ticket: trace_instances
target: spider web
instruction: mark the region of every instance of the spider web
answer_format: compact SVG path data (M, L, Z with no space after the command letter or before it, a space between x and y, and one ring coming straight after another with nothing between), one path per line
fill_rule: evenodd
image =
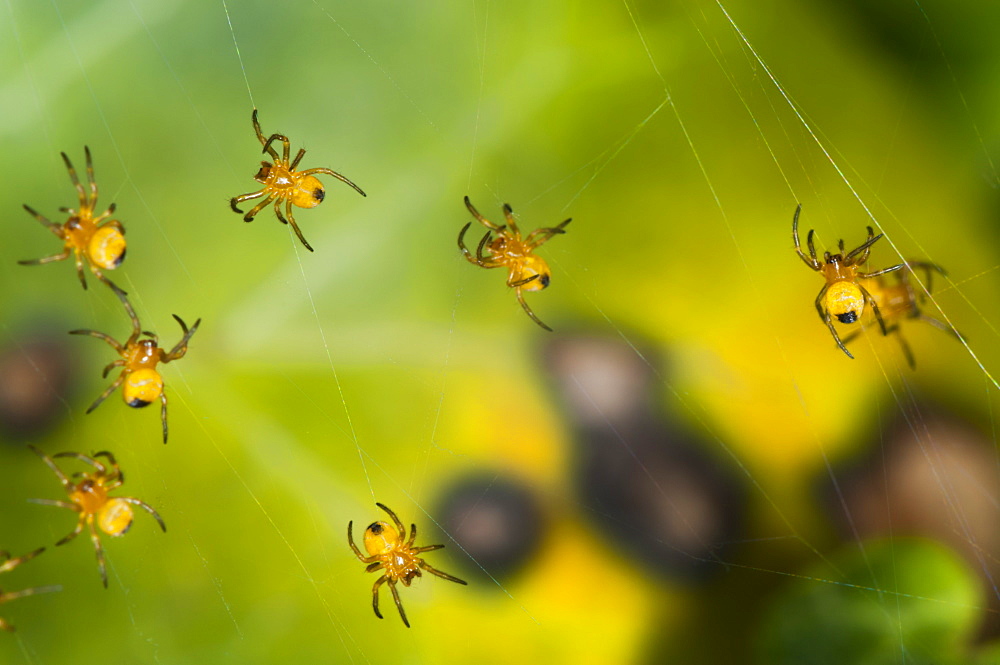
M898 627L898 662L920 662L900 603L970 608L988 639L1000 601L994 533L981 525L997 515L995 306L997 261L984 224L998 180L985 95L975 85L972 48L956 53L955 32L969 17L942 4L896 2L890 22L905 22L922 58L901 64L879 18L851 5L778 3L759 9L713 0L670 7L624 0L583 7L565 3L423 3L398 7L310 0L280 11L248 3L162 3L110 0L84 7L5 0L0 88L8 153L3 198L13 231L2 251L5 344L21 349L36 329L98 328L120 338L127 325L117 301L95 282L82 294L67 265L23 268L13 263L48 250L48 236L17 209L25 202L51 217L72 198L58 152L80 162L84 142L93 150L102 204L115 202L128 231L129 256L113 278L128 291L142 322L169 344L181 335L168 315L204 319L186 358L163 369L170 402L171 442L159 445L157 415L109 402L84 419L106 350L72 339L81 385L58 404L63 424L37 444L48 452L113 450L129 480L122 491L155 505L169 526L165 536L141 515L127 538L104 540L112 589L102 594L85 540L49 552L0 582L2 589L59 583L64 592L0 607L21 630L0 645L5 662L58 662L90 650L140 662L270 662L291 652L305 661L385 662L405 651L412 662L520 661L633 662L685 656L685 662L712 662L714 636L733 635L748 649L758 623L717 612L719 596L771 598L793 583L856 592ZM874 248L872 266L926 258L950 268L923 308L965 334L961 344L916 321L900 326L918 361L911 372L894 340L866 330L845 359L816 318L812 300L822 284L793 256L788 229L797 203L820 248L859 244L869 223L886 235ZM553 288L526 298L556 333L549 337L522 314L498 273L469 267L454 248L466 194L492 220L509 201L525 231L574 217L570 227L539 250L553 268ZM303 166L329 166L360 184L367 199L330 180L325 205L296 214L315 255L265 212L244 225L225 199L252 189L257 154L248 116L256 105L265 134L279 131L308 151ZM543 506L545 532L520 572L509 575L461 546L460 529L444 518L443 497L465 478L480 478L481 494L514 478ZM419 543L446 543L429 562L472 583L468 589L428 576L400 592L414 628L404 629L384 589L382 623L370 615L370 577L344 544L344 523L379 520L378 500L420 527ZM661 456L674 449L621 417L605 384L619 376L634 397L742 489L742 526L719 541L705 535L698 512ZM942 593L907 594L880 574L874 537L916 533L960 551L982 590L970 603ZM23 502L58 490L34 457L14 447L0 451L9 481L0 511L0 548L28 550L64 536L69 518ZM630 538L611 495L580 480L582 442L598 436L684 540ZM873 526L850 469L862 459L884 480L885 525ZM921 467L927 503L915 504L889 490L903 459ZM866 573L850 576L839 553L854 548ZM911 440L916 457L895 458L899 439ZM933 529L908 512L941 512ZM647 546L674 551L677 560L649 556Z

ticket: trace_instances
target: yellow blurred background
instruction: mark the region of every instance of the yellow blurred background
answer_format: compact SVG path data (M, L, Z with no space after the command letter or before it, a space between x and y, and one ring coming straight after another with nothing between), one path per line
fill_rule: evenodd
M0 663L63 663L84 658L110 663L640 663L797 662L778 628L786 616L804 617L795 594L845 593L891 625L884 662L972 661L997 637L1000 468L996 447L1000 120L996 112L999 8L976 2L692 1L395 3L100 0L88 3L7 1L0 9L1 208L7 229L0 247L0 428L0 548L17 555L45 545L50 551L0 578L4 591L58 583L63 590L0 605L17 633L0 635ZM54 220L76 200L59 153L65 151L82 172L84 144L92 149L100 196L127 228L128 258L109 277L129 292L140 318L169 348L182 334L170 315L204 320L185 358L164 367L172 437L162 445L157 409L130 410L116 394L89 416L111 349L65 331L89 327L125 339L129 323L115 297L93 277L82 291L70 261L32 268L15 262L59 252L58 241L20 208L25 203ZM917 365L910 370L895 338L881 338L869 314L848 358L837 348L812 304L823 282L795 257L789 227L800 202L802 230L816 229L819 250L861 245L868 224L886 235L873 248L871 267L924 258L949 269L923 310L963 331L967 345L915 320L900 323ZM168 525L165 534L143 513L125 538L104 537L111 587L102 589L88 538L52 548L74 525L72 514L26 500L61 498L59 485L28 445L48 452L112 450L127 477L121 492L154 505ZM469 266L456 247L467 195L494 222L508 202L524 231L574 220L539 251L553 269L552 287L525 297L553 334L532 324L497 271ZM295 214L312 254L267 209L248 225L228 207L230 197L255 190L261 152L249 119L256 106L265 136L278 131L308 150L301 167L332 167L365 189L365 199L329 177L324 205ZM417 544L445 543L427 562L470 582L465 588L427 575L400 592L413 628L404 628L384 587L380 622L371 611L371 576L347 548L345 529L383 519L377 500L420 528ZM899 604L905 598L917 616L960 609L938 651ZM878 566L897 559L916 570L910 587ZM926 571L952 570L955 587L920 587ZM831 627L854 609L817 610Z

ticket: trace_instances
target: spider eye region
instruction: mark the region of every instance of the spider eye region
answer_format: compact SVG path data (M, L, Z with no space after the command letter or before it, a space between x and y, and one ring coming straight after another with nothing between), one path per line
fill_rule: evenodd
M127 533L133 522L133 512L131 506L123 499L119 498L109 499L100 511L97 517L98 524L101 530L112 536L121 536Z
M128 405L134 408L139 408L147 406L153 401L160 397L163 391L163 383L162 378L157 371L147 368L131 371L124 382L123 395L124 399Z
M123 234L113 226L104 226L95 231L88 244L87 251L88 256L93 263L104 269L116 269L124 259L126 251L126 244Z
M107 503L107 493L103 486L88 478L77 485L76 491L71 494L70 498L72 502L79 506L82 511L87 514L95 514Z
M829 285L825 299L828 312L842 323L848 324L856 322L862 315L865 303L864 295L858 285L850 281L839 281Z

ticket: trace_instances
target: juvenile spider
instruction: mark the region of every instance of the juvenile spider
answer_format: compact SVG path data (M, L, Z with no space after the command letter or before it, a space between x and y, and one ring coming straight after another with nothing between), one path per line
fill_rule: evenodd
M111 270L119 266L125 257L126 245L124 237L125 229L118 220L103 221L114 213L115 204L111 204L105 212L94 218L98 194L89 147L85 147L86 165L89 188L89 195L80 182L73 166L66 154L61 153L67 169L78 194L79 210L60 208L61 212L70 214L68 220L61 225L49 220L27 205L22 207L64 243L64 250L58 254L38 259L18 261L22 265L38 265L67 259L72 251L74 255L79 279L85 290L87 286L83 265L85 259L96 278L107 281L99 268Z
M897 278L894 284L887 284L884 277L863 280L865 288L870 294L887 324L887 332L895 334L910 368L915 368L915 359L909 346L900 332L900 322L905 319L919 319L956 337L960 341L964 340L962 335L953 327L923 313L920 306L932 288L933 276L935 272L947 276L945 270L937 264L921 261L908 261L905 269L893 273ZM910 280L917 268L924 271L924 287L926 291L916 291ZM862 332L856 331L844 338L844 343L848 344Z
M352 529L353 521L349 522L347 533L349 545L360 561L368 564L366 572L384 571L383 575L375 582L372 590L374 612L379 619L383 618L378 605L378 591L381 585L387 582L400 615L406 627L410 627L396 588L397 581L408 587L414 578L422 576L422 570L447 580L464 585L468 583L431 567L417 554L443 548L444 544L413 547L417 532L416 524L411 525L408 538L404 526L395 513L381 503L375 504L391 517L394 527L383 521L378 521L369 525L364 533L364 544L369 556L364 556L353 540Z
M46 548L41 548L17 558L11 558L9 553L5 551L0 551L0 573L7 572L32 559L42 553ZM48 586L20 590L15 592L5 592L0 588L0 604L8 602L19 598L41 593L51 592L60 590L59 586ZM16 628L0 617L0 630L11 632Z
M479 243L475 255L464 245L464 236L472 222L467 223L458 234L458 246L469 262L484 268L508 268L507 286L515 289L518 300L529 317L545 330L553 331L535 315L524 299L521 291L541 291L550 284L551 273L545 260L533 254L534 250L555 235L565 233L564 227L572 220L567 219L556 227L538 228L522 239L509 204L504 204L503 211L507 223L504 227L490 222L481 215L466 196L464 200L466 206L475 219L488 229Z
M813 242L814 230L810 230L807 237L808 257L801 249L798 231L798 222L801 209L800 203L793 218L793 239L796 252L806 265L823 275L826 281L816 298L815 304L820 317L827 326L839 347L848 357L853 358L836 331L831 317L836 317L839 322L849 324L857 322L863 313L865 304L870 304L883 334L888 334L878 304L861 282L887 273L905 268L907 264L899 264L869 273L860 272L859 268L868 260L871 246L883 235L875 236L872 227L868 226L868 240L845 255L844 240L839 241L840 253L824 252L824 262L818 261Z
M150 513L165 533L166 529L164 522L154 509L139 499L132 497L109 497L107 493L123 485L124 478L113 455L106 451L98 452L92 457L74 452L56 453L55 458L69 457L77 459L94 468L94 472L86 471L75 473L73 478L80 477L78 482L71 481L52 459L33 446L29 446L55 474L69 497L69 501L42 499L32 499L34 503L65 508L80 513L77 525L71 533L55 544L60 546L74 539L87 524L95 548L100 574L104 587L108 587L104 554L99 535L98 529L113 537L123 536L129 529L133 520L133 511L130 504L138 506ZM107 464L97 461L98 456L106 458Z
M164 444L168 438L167 401L162 377L156 369L158 363L167 363L182 358L186 354L188 342L198 329L201 318L189 329L180 317L172 315L184 331L181 340L168 352L158 346L158 337L154 333L142 330L141 325L125 293L109 282L112 289L124 305L132 324L132 333L124 344L120 344L107 334L87 329L72 330L69 334L94 336L108 343L121 357L104 367L102 376L106 377L113 368L123 367L121 374L94 402L87 410L87 415L98 407L114 390L124 383L123 394L124 401L131 407L138 408L145 407L158 398L161 402L161 415ZM146 335L146 339L140 339L140 335Z
M365 196L365 192L344 176L328 168L315 168L298 171L294 170L306 152L301 148L294 159L289 163L290 151L289 139L282 134L274 134L265 139L257 119L257 109L253 109L252 121L257 138L263 146L262 152L268 153L274 162L262 161L260 170L253 178L265 186L261 190L231 198L231 209L238 213L244 212L236 206L244 201L265 197L243 216L244 222L251 222L259 211L273 201L276 217L284 224L290 223L298 238L309 251L315 251L305 239L294 218L292 207L311 208L318 206L326 197L324 186L313 174L326 174L335 177ZM283 153L280 159L272 144L276 139L283 144ZM283 201L285 205L285 212L283 216L280 207Z

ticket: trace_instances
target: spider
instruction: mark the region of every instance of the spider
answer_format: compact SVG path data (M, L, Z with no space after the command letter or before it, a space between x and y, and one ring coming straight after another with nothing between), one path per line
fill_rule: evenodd
M798 233L798 223L801 207L799 203L793 218L793 238L796 252L806 265L825 276L826 282L815 299L815 304L820 317L826 324L840 349L850 358L855 358L848 350L835 329L831 317L835 316L840 323L849 324L856 322L862 314L866 303L870 304L883 334L888 333L878 304L866 288L861 284L861 280L869 280L884 274L905 268L907 264L899 264L869 273L858 271L868 259L871 247L883 234L875 235L871 226L867 227L868 237L864 243L845 255L844 240L839 241L840 253L824 252L824 262L818 261L813 242L814 230L810 230L807 237L808 256L802 251Z
M83 288L87 288L83 264L86 259L90 269L99 280L107 281L99 268L110 270L117 268L125 258L126 246L124 237L125 229L118 220L103 221L112 215L116 206L112 203L104 213L94 218L98 194L89 147L85 146L86 165L90 194L83 187L71 162L66 153L61 153L67 169L78 194L79 210L60 207L60 211L70 215L66 222L61 225L49 220L25 204L23 208L46 227L64 243L64 250L58 254L38 259L18 261L22 265L38 265L67 259L72 251L75 256L77 273Z
M102 376L106 377L114 367L123 367L121 374L93 403L87 410L87 415L98 407L111 393L124 383L123 398L130 407L139 408L147 406L158 397L161 402L161 415L164 444L168 438L167 401L162 377L156 369L158 363L166 363L182 358L186 354L188 342L198 329L201 318L189 329L180 317L173 315L183 330L183 336L169 353L158 347L158 335L141 329L140 323L124 292L112 284L108 283L123 304L131 320L133 331L124 344L120 344L107 334L87 329L71 330L70 334L95 336L112 346L121 358L110 363L104 368ZM147 339L139 339L144 334Z
M56 475L69 497L69 501L42 499L31 499L34 503L57 506L78 512L79 518L75 529L55 544L59 546L72 540L81 533L85 524L89 527L92 541L95 547L99 570L104 587L108 587L104 553L100 542L98 528L112 537L122 536L130 529L133 519L133 511L130 504L138 506L150 513L165 533L166 528L162 519L151 506L134 497L109 497L108 493L124 484L124 478L113 455L106 451L96 453L93 457L74 452L56 453L55 458L69 457L77 459L93 467L93 472L85 471L74 474L74 478L82 478L77 482L71 481L52 459L33 446L29 446ZM107 464L98 461L99 456L107 459Z
M919 307L926 295L922 292L918 293L909 281L915 269L924 270L926 294L931 292L934 271L946 277L946 271L940 266L934 263L919 261L907 261L906 269L896 272L897 280L894 284L886 284L883 278L879 277L869 280L865 280L867 289L885 320L892 322L887 328L887 333L895 333L910 368L915 369L915 359L909 346L899 331L900 325L899 321L903 319L919 319L953 335L961 342L964 338L955 328L923 313ZM843 339L846 345L862 332L856 331Z
M253 109L252 123L258 139L263 146L262 152L268 153L274 162L262 161L260 170L253 178L265 186L261 190L232 198L230 203L233 211L242 213L237 204L264 196L263 200L243 216L244 222L251 222L259 211L274 200L274 211L279 221L285 224L290 223L298 238L309 251L314 251L304 237L294 218L292 207L313 208L322 203L326 196L324 186L313 174L325 174L333 176L351 187L363 196L367 196L358 186L344 176L328 168L315 168L298 171L294 170L307 150L301 148L293 161L289 162L290 152L289 138L277 133L265 139L257 118L257 109ZM283 154L280 158L271 144L278 139L283 145ZM282 202L286 203L284 216L280 208Z
M504 204L503 211L507 225L499 226L487 220L479 213L466 195L464 203L474 218L488 229L479 243L475 255L464 245L464 236L473 222L466 223L458 235L458 246L468 261L484 268L508 268L507 286L515 289L519 302L530 318L547 331L553 331L536 316L524 299L522 291L540 291L550 284L551 273L545 260L533 254L534 250L555 235L565 233L564 227L573 220L567 219L556 227L539 228L522 238L509 204Z
M8 572L39 555L46 549L44 547L17 558L11 558L9 553L5 551L0 551L0 573ZM0 604L14 600L19 598L41 593L57 591L61 588L57 586L48 586L20 590L15 592L5 592L0 589ZM2 618L0 618L0 630L11 632L16 628L7 622Z
M372 522L364 532L364 544L369 556L364 556L353 540L352 529L353 521L349 522L347 532L349 545L360 561L369 564L365 572L386 571L373 585L373 606L376 616L382 619L378 604L378 591L381 585L387 582L400 615L406 627L410 627L396 588L396 583L401 581L404 586L410 586L414 577L422 576L421 569L444 579L464 585L466 582L436 569L427 564L418 554L443 548L444 544L413 547L417 532L416 524L411 525L409 538L402 523L393 511L381 503L375 504L390 516L395 527L383 521Z

